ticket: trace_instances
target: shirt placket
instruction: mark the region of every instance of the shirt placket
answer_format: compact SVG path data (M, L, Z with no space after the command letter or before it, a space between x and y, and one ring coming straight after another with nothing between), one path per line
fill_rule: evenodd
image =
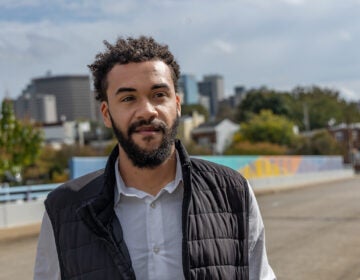
M156 279L161 279L161 272L164 268L161 262L162 256L164 249L163 245L164 243L163 228L161 208L161 204L159 200L148 197L146 199L146 203L148 220L147 224L148 238L148 242L149 262L148 264L149 280Z

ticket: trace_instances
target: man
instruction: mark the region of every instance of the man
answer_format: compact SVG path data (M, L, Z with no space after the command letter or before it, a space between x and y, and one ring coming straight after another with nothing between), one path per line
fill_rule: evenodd
M176 92L180 71L177 63L166 45L160 45L151 37L119 39L114 46L105 41L107 50L97 55L94 63L89 66L93 74L96 97L101 103L101 111L105 125L112 128L118 140L118 144L109 157L105 170L98 171L66 183L49 194L45 202L46 210L39 239L34 279L107 279L276 279L267 261L263 224L255 197L246 180L234 170L202 160L189 158L183 146L175 137L180 115L180 99Z

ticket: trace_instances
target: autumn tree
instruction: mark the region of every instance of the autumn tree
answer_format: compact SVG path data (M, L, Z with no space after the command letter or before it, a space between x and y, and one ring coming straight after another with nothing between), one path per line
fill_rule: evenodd
M0 152L1 156L0 167L0 181L9 180L9 177L14 178L21 174L24 168L34 163L40 151L41 145L43 140L42 135L39 130L27 123L21 122L15 118L12 102L9 100L3 100L1 107L0 118Z

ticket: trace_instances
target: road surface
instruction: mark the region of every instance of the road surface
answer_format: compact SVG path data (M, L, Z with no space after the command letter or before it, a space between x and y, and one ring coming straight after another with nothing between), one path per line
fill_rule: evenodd
M258 197L259 204L263 215L266 229L267 246L269 259L278 279L301 280L305 279L328 280L360 280L360 176L353 179L328 183L296 190Z
M340 181L271 194L258 196L258 200L263 216L266 228L268 256L271 264L279 280L330 280L360 280L360 176ZM32 279L37 237L35 236L15 241L5 242L0 242L0 280Z

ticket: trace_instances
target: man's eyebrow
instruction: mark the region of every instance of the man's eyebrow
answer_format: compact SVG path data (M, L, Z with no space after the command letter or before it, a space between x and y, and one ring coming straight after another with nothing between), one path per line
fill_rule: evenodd
M137 91L133 88L127 87L121 87L117 89L115 93L115 95L125 92L132 92Z
M159 83L161 84L156 84L151 87L152 90L164 88L166 89L170 89L169 85L165 83Z
M121 87L116 90L115 95L117 95L124 92L135 92L136 90L135 88L127 87ZM161 84L156 84L151 87L151 90L154 90L164 88L169 90L170 88L168 84L164 83L159 83Z

